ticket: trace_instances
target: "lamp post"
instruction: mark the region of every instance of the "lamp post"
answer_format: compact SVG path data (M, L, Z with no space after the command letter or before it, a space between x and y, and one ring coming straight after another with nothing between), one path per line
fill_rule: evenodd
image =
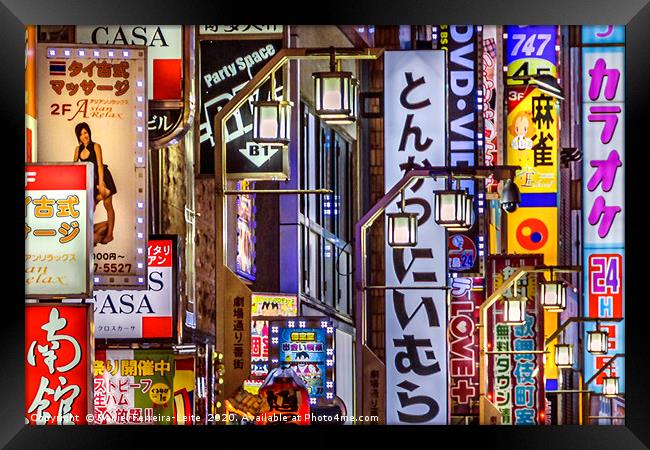
M320 194L333 194L331 190L318 189L264 190L249 190L243 191L227 189L226 156L226 123L240 107L244 105L249 99L276 71L288 67L289 61L302 60L320 60L329 59L331 49L313 48L285 48L276 53L215 116L213 129L215 145L215 259L215 313L216 317L215 350L223 355L225 348L225 315L226 282L225 269L227 265L226 257L227 227L227 195L252 194L291 195ZM270 122L265 126L263 120L277 119L281 121L281 115L288 119L288 104L279 104L276 115L258 109L257 121L258 138L262 142L276 131L279 137L288 137L290 129L287 122L287 127L272 127ZM346 49L337 49L338 59L376 59L383 53L383 49L368 48L364 49ZM226 393L221 389L215 393L215 401L222 405L215 413L223 413ZM295 76L286 84L284 91L288 90L289 83L299 84ZM284 92L285 98L289 98L288 93ZM272 134L265 135L266 130ZM228 377L227 370L224 376Z
M496 166L482 167L478 166L473 168L432 167L424 169L413 169L406 173L355 225L354 243L355 247L355 317L357 334L355 363L356 367L355 400L356 404L355 413L361 415L363 408L363 350L367 340L367 319L366 291L370 289L379 289L384 290L397 288L397 286L369 286L366 281L366 232L385 210L410 184L416 180L433 177L476 178L486 178L492 175L497 180L513 178L520 166ZM424 286L420 289L449 289L445 286Z

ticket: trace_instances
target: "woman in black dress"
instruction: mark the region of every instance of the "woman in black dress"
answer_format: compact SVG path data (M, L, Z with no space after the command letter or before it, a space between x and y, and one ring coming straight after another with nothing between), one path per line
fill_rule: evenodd
M100 224L95 224L95 245L98 243L106 244L113 240L113 233L115 221L115 213L112 203L112 196L117 193L117 189L111 173L108 168L103 162L102 149L99 143L92 141L91 135L91 131L87 123L83 122L75 125L75 133L79 144L75 149L74 158L74 162L80 161L84 162L89 161L93 163L94 169L94 195L95 201L94 208L101 200L107 213L107 221Z

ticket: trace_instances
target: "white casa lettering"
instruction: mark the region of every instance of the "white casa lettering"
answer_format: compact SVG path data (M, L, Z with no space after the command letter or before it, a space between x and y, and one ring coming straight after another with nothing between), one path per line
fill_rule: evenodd
M164 287L163 273L159 271L151 271L149 274L149 290L142 294L131 291L118 292L120 291L100 291L94 295L94 312L100 314L156 314L147 293L163 291ZM138 298L139 294L143 297Z
M150 47L168 47L169 45L160 27L142 26L126 27L126 32L124 27L110 27L102 26L94 29L91 35L92 44L130 45L144 45Z

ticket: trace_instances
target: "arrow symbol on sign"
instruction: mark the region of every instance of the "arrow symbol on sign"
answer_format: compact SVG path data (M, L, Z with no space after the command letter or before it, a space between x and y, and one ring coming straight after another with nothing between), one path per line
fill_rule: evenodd
M239 149L240 152L257 167L260 167L273 157L279 150L279 148L268 145L263 145L252 142L246 142L246 149Z

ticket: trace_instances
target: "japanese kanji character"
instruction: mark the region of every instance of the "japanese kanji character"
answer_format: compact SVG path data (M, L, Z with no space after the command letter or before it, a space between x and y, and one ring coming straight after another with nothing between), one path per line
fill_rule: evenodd
M607 78L604 95L607 100L613 100L615 97L620 77L620 71L617 69L606 69L606 62L603 58L599 58L595 63L594 67L588 70L591 80L589 87L589 96L592 101L596 101L600 96L600 95L605 77Z
M243 369L244 367L243 360L241 359L235 359L234 363L233 364L234 369Z
M598 196L595 200L588 217L589 223L594 227L600 220L601 222L598 230L598 234L601 239L604 239L608 234L615 218L617 214L621 212L621 207L615 206L606 206L606 202L604 196Z
M533 145L532 149L534 152L534 163L535 167L540 166L551 166L553 163L552 153L553 147L546 141L554 141L552 134L539 131L539 140Z
M617 106L591 106L589 110L592 113L587 116L589 122L604 122L604 126L601 135L601 143L608 144L612 138L618 122L618 116L621 112L621 108Z
M93 91L96 85L94 81L92 80L83 80L80 84L80 85L86 96L90 95Z
M53 217L54 212L54 208L55 200L49 199L44 195L39 199L32 199L35 206L34 215L38 218L49 218Z
M126 93L129 89L129 81L127 80L117 80L114 85L116 92L115 91L115 96L120 96Z
M137 366L138 361L136 360L122 360L121 363L121 376L138 376L138 364Z
M150 360L139 360L138 363L138 370L139 376L149 376L154 375L154 361Z
M105 369L104 361L100 360L95 360L94 363L94 375L95 377L99 376L103 376Z
M59 95L61 95L63 89L66 83L62 80L50 80L50 85L55 92Z
M154 372L160 372L160 375L163 376L165 372L171 371L170 370L170 363L164 360L159 360L161 361L156 362L154 366Z
M594 191L602 181L602 188L604 192L609 192L613 186L615 179L617 168L622 166L619 154L617 150L611 150L606 160L592 160L590 163L591 167L597 168L596 170L588 182L587 187L589 191Z
M515 425L535 425L535 409L519 409L515 411Z
M552 116L552 112L554 108L554 100L551 96L540 95L532 98L532 109L533 115L532 120L539 129L542 124L547 131L554 121Z
M125 78L125 79L129 78L129 74L127 71L129 68L129 62L127 61L123 61L118 64L114 64L112 65L113 73L113 77Z
M28 353L27 360L30 365L36 366L34 350L36 347L44 358L44 361L48 368L51 375L55 370L61 373L67 372L77 366L81 360L82 353L80 345L74 337L56 333L66 327L67 321L65 318L61 318L56 307L51 309L48 322L40 328L47 332L46 338L50 345L41 346L37 345L37 341L33 341L30 346ZM66 341L73 345L74 354L69 363L59 367L55 367L55 362L58 358L55 351L60 348L60 341Z
M59 243L67 243L73 240L80 232L79 223L76 221L74 221L69 224L65 222L63 222L58 230L63 237L59 238Z
M97 76L101 78L110 78L111 76L112 70L112 66L113 66L110 62L106 61L103 61L96 64L97 70Z
M535 369L535 363L531 361L519 361L515 366L513 373L516 379L518 384L534 384L535 382L532 375Z
M57 217L69 217L78 218L80 214L74 207L79 204L79 200L78 196L74 195L68 195L67 199L61 199L57 201Z
M516 337L533 337L534 335L533 327L535 323L535 318L533 315L526 313L525 318L524 324L513 327L513 335Z

